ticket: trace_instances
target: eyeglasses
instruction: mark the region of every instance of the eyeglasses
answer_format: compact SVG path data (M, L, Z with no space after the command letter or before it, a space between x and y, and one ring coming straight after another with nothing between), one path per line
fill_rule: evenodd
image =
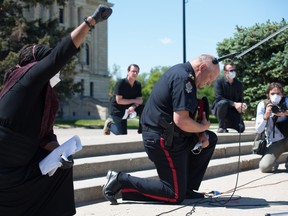
M226 70L224 71L232 72L236 72L235 68L234 70Z

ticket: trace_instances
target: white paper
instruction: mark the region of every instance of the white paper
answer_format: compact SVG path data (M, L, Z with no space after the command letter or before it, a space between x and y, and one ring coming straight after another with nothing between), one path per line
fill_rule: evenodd
M123 119L127 119L129 115L128 113L128 109L126 109L124 114L122 118Z
M122 118L123 119L131 118L135 118L137 114L135 111L129 114L128 109L126 109L124 114Z
M50 79L50 84L52 88L56 85L61 81L60 76L60 70L57 74Z
M48 155L42 160L39 163L39 167L43 175L45 175L48 173L49 176L52 176L61 165L63 164L60 162L62 154L64 158L68 158L69 156L74 154L82 149L82 145L80 139L78 135L76 135L71 138L55 149Z

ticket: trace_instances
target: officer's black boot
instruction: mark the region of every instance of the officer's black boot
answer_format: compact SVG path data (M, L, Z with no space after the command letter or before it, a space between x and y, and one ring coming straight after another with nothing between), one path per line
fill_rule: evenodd
M121 184L118 180L118 176L120 173L113 171L109 170L107 174L107 178L108 180L106 184L104 185L103 190L103 195L107 200L111 202L112 205L116 205L117 204L117 200L115 197L115 195L119 192L121 188Z

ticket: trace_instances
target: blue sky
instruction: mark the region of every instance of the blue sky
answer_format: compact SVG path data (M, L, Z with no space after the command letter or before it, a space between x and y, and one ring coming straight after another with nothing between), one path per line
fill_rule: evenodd
M183 62L183 0L109 0L113 5L113 13L108 22L108 66L111 71L114 64L121 67L121 73L117 75L123 78L126 74L126 70L129 64L134 63L140 65L140 72L150 72L151 69L157 66L171 66L175 64ZM265 23L269 20L275 22L280 22L283 18L288 22L288 0L190 0L186 0L186 61L203 53L211 54L217 56L216 48L218 43L223 41L224 39L233 37L236 25L243 27L249 27L259 23ZM288 34L288 30L282 33Z

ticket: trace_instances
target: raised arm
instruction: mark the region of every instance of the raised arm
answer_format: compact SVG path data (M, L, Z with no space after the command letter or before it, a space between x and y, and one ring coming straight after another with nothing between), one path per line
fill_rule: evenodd
M110 15L112 14L112 10L110 7L102 5L99 5L99 6L92 15L86 18L85 18L84 22L71 32L71 37L74 44L77 48L79 48L87 34L91 28L95 28L93 27L100 22L107 20Z

